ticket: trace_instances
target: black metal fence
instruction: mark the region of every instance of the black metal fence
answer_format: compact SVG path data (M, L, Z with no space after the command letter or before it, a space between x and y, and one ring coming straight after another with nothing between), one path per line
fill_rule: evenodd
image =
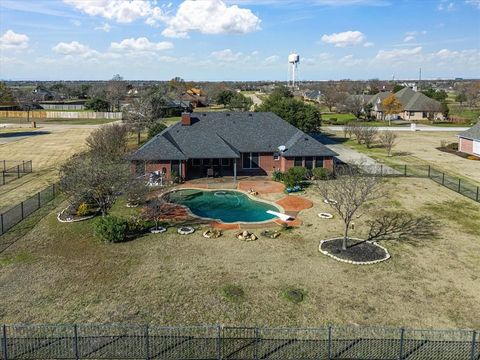
M359 165L358 167L367 173L391 177L413 177L428 178L434 181L475 201L480 202L480 187L469 181L449 174L439 170L429 165Z
M0 359L4 360L17 359L142 359L197 360L253 360L262 359L285 360L355 359L410 360L478 360L480 356L480 332L463 330L422 330L376 327L326 327L315 329L233 327L211 326L166 327L156 326L124 325L2 325L0 339L1 346Z
M0 180L0 185L4 185L9 182L19 178L27 174L32 172L32 160L24 161L14 161L0 160L0 167L1 171Z
M24 201L16 205L0 215L0 236L6 232L21 221L38 209L52 200L57 194L56 187L55 183L42 190L36 194ZM0 247L0 251L2 250Z

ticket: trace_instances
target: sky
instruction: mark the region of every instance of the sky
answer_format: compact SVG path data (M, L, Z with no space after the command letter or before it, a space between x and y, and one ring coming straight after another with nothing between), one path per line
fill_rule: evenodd
M293 52L299 53L298 80L378 79L417 79L421 67L423 79L450 78L480 78L480 0L185 0L170 1L152 0L0 0L0 80L107 80L117 73L129 80L166 80L176 77L194 81L275 80L286 81L288 76L288 54Z

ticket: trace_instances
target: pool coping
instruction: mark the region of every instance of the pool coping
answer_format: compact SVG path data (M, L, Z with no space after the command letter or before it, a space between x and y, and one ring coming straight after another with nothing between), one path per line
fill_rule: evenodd
M161 195L163 197L169 193L181 190L191 190L214 191L231 191L238 192L244 194L249 198L255 201L263 202L267 204L271 205L275 207L285 214L285 209L280 205L276 203L256 197L242 190L234 189L212 189L200 187L183 187L173 189ZM219 219L209 218L199 216L193 213L187 206L179 204L171 203L181 207L185 209L190 216L203 220L207 220L221 224L230 225L242 225L246 226L251 225L266 224L273 223L278 224L274 221L281 219L277 217L271 219L258 222L225 222Z

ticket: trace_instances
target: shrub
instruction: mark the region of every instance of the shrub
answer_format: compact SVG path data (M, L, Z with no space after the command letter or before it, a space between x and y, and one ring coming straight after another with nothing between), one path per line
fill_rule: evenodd
M149 191L149 189L143 180L139 180L133 179L128 183L126 191L127 202L132 205L137 205L141 204L145 202Z
M330 178L331 174L332 173L328 170L324 168L319 167L317 168L312 169L312 174L315 180L326 180Z
M283 180L286 186L291 188L298 184L302 182L302 180L306 179L308 175L308 171L306 168L300 167L292 167L284 174L284 178Z
M179 173L175 171L172 171L171 174L171 179L174 184L178 184L182 181L181 180Z
M89 214L90 210L89 206L87 203L83 202L78 207L76 212L77 216L83 217Z
M275 181L279 182L283 180L284 176L284 174L279 170L274 170L272 173L272 180Z
M95 231L96 235L100 237L103 241L107 242L116 243L121 242L125 240L128 228L128 221L124 219L117 217L108 215L98 219L95 225Z

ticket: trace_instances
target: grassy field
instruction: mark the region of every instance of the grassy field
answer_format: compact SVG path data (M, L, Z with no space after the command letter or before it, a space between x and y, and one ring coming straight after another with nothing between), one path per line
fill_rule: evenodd
M79 129L64 129L52 131L47 131L16 141L0 144L0 159L13 160L32 160L33 173L24 176L0 187L0 213L23 200L33 195L56 180L58 167L62 163L71 156L85 148L85 140L92 130L91 128L81 128ZM37 129L36 133L43 130Z
M396 132L397 136L396 144L392 152L392 156L388 158L386 150L376 143L372 148L368 149L364 145L360 145L353 139L349 139L342 144L363 153L383 163L399 165L408 164L415 165L431 165L438 169L480 185L480 162L460 157L454 154L443 152L437 149L441 144L442 141L449 143L459 142L455 132L430 132L422 131L414 132L406 131ZM344 141L342 132L334 132L340 141Z
M178 236L173 228L164 234L148 235L122 244L103 244L93 233L93 220L70 224L59 224L54 210L25 233L0 256L0 322L12 323L99 322L116 322L174 324L222 323L228 325L290 326L308 327L329 324L358 324L449 328L453 327L476 328L480 327L480 318L471 314L480 314L480 206L425 179L391 179L388 183L390 197L367 207L368 215L356 220L354 235L361 237L366 233L365 220L375 216L374 208L409 211L433 216L441 220L440 236L419 242L387 242L383 244L392 255L391 259L378 265L356 266L338 262L318 253L319 240L341 234L341 225L338 219L320 220L316 213L329 210L312 186L305 195L314 202L314 207L299 214L305 224L274 239L263 239L248 243L236 240L231 230L218 239L204 239L199 231L189 236ZM284 297L285 289L296 288L304 291L305 299L299 303L293 303ZM243 290L244 296L234 299L225 292L233 288ZM135 212L118 202L112 213Z

